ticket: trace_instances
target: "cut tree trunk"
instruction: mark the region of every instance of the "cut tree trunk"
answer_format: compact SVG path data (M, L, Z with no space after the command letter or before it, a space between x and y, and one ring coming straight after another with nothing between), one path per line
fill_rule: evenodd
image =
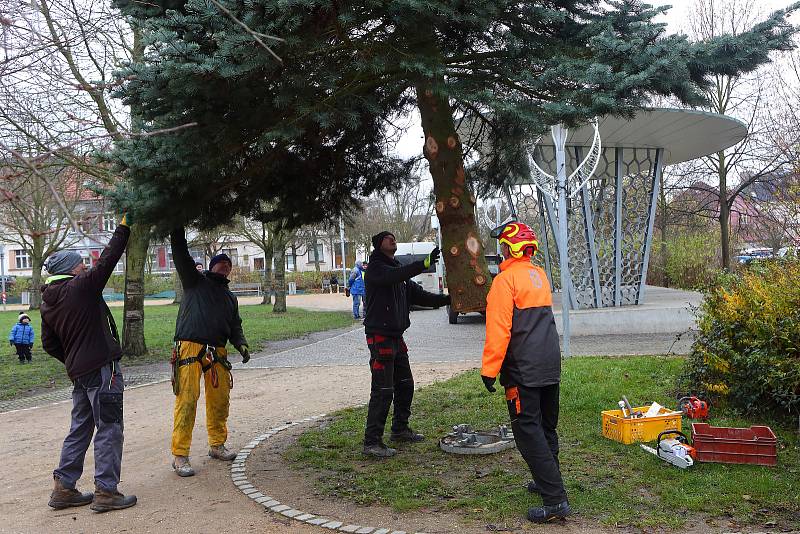
M124 355L131 357L137 357L144 356L147 352L144 331L144 289L145 269L148 253L150 227L139 225L132 225L126 256L125 287L122 338Z
M274 280L275 298L275 302L273 308L273 313L282 313L286 312L286 266L285 261L286 239L277 231L273 242L273 251L275 262Z
M484 249L474 215L475 199L466 182L461 141L455 130L452 110L447 97L435 93L428 83L416 86L417 99L425 138L424 151L434 183L435 205L442 232L442 256L445 262L448 289L452 300L452 309L461 312L483 311L486 307L486 298L491 282L484 254ZM437 86L443 85L443 80L438 80Z

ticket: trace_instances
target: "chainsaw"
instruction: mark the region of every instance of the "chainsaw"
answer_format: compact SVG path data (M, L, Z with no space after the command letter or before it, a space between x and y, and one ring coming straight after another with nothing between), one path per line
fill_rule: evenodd
M695 449L689 445L687 436L678 430L669 430L659 433L657 440L657 448L653 448L643 444L639 445L642 449L655 455L665 461L680 468L685 469L692 466L694 462ZM677 435L677 438L663 438L671 434Z
M706 420L708 417L708 411L709 407L707 402L695 396L691 396L687 397L683 397L678 400L678 411L682 411L684 415L691 419L699 419Z

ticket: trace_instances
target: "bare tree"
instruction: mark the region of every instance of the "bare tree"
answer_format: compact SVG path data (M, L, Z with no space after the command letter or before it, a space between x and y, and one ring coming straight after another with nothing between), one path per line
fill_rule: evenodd
M0 135L22 138L35 147L38 153L51 154L83 173L94 177L99 184L111 185L119 179L109 166L99 161L95 154L108 149L111 143L140 130L130 111L109 97L115 85L113 72L131 59L143 57L144 49L141 30L129 25L112 6L110 0L36 0L30 3L18 2L0 16L5 60L0 66ZM133 224L127 251L122 349L130 356L142 355L147 351L144 336L144 276L149 244L149 228ZM71 150L59 150L66 145Z
M273 280L272 267L274 256L274 249L275 233L271 224L256 220L242 217L235 231L248 240L255 244L261 249L264 257L263 289L264 291L262 304L270 304L273 290Z
M775 149L774 124L770 119L768 111L772 101L777 97L770 75L772 70L763 68L753 74L740 76L716 75L706 95L709 104L703 109L716 113L734 116L746 123L748 131L746 138L734 147L689 163L673 173L693 182L703 177L713 181L717 192L715 213L720 229L722 268L730 268L731 244L730 221L732 209L743 190L754 183L771 179L776 171L791 162L781 151ZM689 20L691 37L704 40L728 34L735 35L747 30L758 19L756 0L698 0Z
M29 262L32 271L30 309L38 309L42 298L38 289L41 285L41 278L44 261L50 254L71 243L75 236L68 222L68 217L60 205L54 201L47 184L43 183L40 175L47 175L62 197L67 208L74 214L77 203L81 193L81 183L73 169L66 167L59 162L41 165L37 174L23 166L9 165L10 161L6 160L0 170L0 188L2 192L0 199L0 226L5 240L14 245L27 256L25 263Z

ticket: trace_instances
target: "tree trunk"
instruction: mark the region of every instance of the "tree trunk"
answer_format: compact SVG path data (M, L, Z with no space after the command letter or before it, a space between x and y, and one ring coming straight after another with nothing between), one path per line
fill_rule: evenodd
M145 268L148 256L149 236L149 227L135 224L131 228L131 232L126 255L125 288L122 337L124 354L130 357L137 357L144 356L147 352L144 331L144 290Z
M178 305L182 302L183 294L183 289L182 284L180 278L177 274L177 272L173 272L172 275L175 293L175 297L173 303Z
M730 207L728 204L727 179L727 170L724 152L718 152L719 199L719 216L721 248L721 258L722 268L726 270L730 270Z
M40 289L42 284L41 278L41 273L44 261L44 245L42 237L33 237L33 246L30 254L32 265L32 274L30 288L30 300L29 309L34 310L39 309L41 304L41 293Z
M273 313L282 313L286 312L286 276L285 262L286 240L283 236L280 231L277 231L273 240L273 253L275 260L274 282L275 292L275 302L273 308Z
M437 215L441 224L442 236L442 255L447 269L447 286L452 299L452 308L460 312L483 311L486 307L486 298L491 281L474 214L475 199L466 183L461 142L455 130L452 111L448 98L435 94L428 83L416 87L417 99L425 137L424 154L429 163L430 172L433 179ZM439 79L437 85L444 85L443 80Z
M660 187L659 192L661 208L660 232L661 242L660 244L661 258L662 282L665 287L670 287L671 283L668 272L668 256L667 241L668 219L668 206L664 184L664 180L663 173L660 173Z
M318 243L318 236L315 231L312 235L313 256L314 260L315 270L318 274L320 271L320 263Z
M271 304L271 300L273 285L273 272L272 268L273 254L273 246L274 238L266 243L262 250L264 253L264 264L263 287L263 295L262 304L266 305Z

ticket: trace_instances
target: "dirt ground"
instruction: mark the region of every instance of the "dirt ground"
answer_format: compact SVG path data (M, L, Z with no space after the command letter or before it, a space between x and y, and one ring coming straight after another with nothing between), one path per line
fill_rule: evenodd
M53 484L52 471L57 465L62 441L69 427L70 402L0 414L0 458L3 466L0 475L0 532L27 533L65 532L73 533L118 532L157 533L200 533L239 532L319 534L320 528L307 526L265 512L262 507L240 493L231 482L228 465L209 459L207 453L203 395L200 402L192 449L192 461L198 475L187 479L178 478L170 468L170 440L174 397L167 382L128 390L125 395L125 444L120 491L137 495L140 503L127 510L98 514L85 507L54 511L46 505ZM255 436L280 423L363 403L368 399L369 369L366 365L321 368L236 371L229 423L229 447L237 450ZM471 366L464 363L415 365L415 379L419 386L446 379ZM91 447L87 455L85 474L77 486L84 491L92 491L93 457Z

